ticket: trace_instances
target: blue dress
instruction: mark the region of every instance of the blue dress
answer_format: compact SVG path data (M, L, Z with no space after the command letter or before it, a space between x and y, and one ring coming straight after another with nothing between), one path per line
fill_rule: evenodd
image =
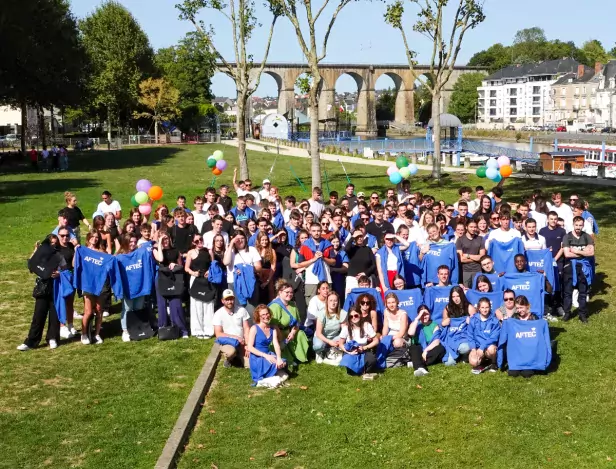
M250 353L249 362L252 379L254 384L263 379L274 376L278 370L276 365L269 362L264 358ZM261 352L275 356L275 354L269 350L269 348L273 340L273 328L270 328L270 335L268 338L262 329L256 324L256 331L254 347Z

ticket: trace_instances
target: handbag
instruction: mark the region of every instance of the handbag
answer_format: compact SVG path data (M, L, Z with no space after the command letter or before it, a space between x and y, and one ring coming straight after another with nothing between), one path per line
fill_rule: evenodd
M179 339L180 332L178 327L172 324L171 326L158 327L158 337L160 341L174 340Z
M197 277L192 281L192 285L190 286L189 293L190 297L202 302L210 302L214 300L216 295L216 290L206 277Z
M184 292L184 278L182 266L178 266L171 272L167 272L159 271L158 282L158 287L160 295L165 298L181 296Z
M39 277L37 277L35 281L35 285L33 289L32 296L33 298L38 299L49 298L52 293L52 289L51 280L44 280Z

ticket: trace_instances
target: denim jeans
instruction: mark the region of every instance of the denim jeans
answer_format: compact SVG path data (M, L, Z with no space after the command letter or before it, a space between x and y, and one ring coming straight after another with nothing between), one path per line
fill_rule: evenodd
M471 349L469 343L467 342L462 342L458 347L457 351L459 355L463 355L469 353ZM454 366L456 363L456 361L450 353L447 357L447 359L444 364L447 366Z
M122 301L121 322L121 326L123 331L127 331L127 313L140 310L144 308L145 296L141 296L133 299L129 299L125 298Z

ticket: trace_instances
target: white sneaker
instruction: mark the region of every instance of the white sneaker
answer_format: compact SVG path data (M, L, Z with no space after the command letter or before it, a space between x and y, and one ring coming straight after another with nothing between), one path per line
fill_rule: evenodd
M418 369L414 371L414 376L419 377L429 374L428 370L427 370L424 368L418 368Z
M84 316L75 311L73 315L73 318L76 319L82 319L83 317Z
M70 332L72 336L73 337L77 335L78 333L78 331L74 328L76 327L72 326L70 328Z
M189 335L188 334L184 334L183 336L182 334L182 339L189 339Z
M95 344L99 345L102 344L103 344L103 340L100 335L96 335L95 338Z
M130 342L130 336L128 332L129 331L123 331L122 336L122 341L125 342Z
M104 317L109 317L109 313L108 311L104 311L102 315Z
M407 362L407 367L409 368L413 368L413 363L411 362Z
M81 343L84 345L90 345L90 339L85 335L81 335Z
M71 338L71 332L67 326L61 326L60 329L60 338L67 339Z
M18 352L19 351L26 351L30 350L30 348L29 346L25 344L22 344L17 347Z
M52 349L56 349L58 346L57 341L52 339L50 340L49 341L49 348Z

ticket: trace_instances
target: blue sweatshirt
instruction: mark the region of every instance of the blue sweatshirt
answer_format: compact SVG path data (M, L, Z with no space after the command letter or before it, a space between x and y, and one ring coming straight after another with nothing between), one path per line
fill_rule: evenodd
M540 320L531 320L525 321L511 318L503 323L498 344L498 366L501 367L504 360L505 351L509 370L546 370L551 362L552 354L548 325L546 321Z
M404 311L405 311L410 321L413 321L417 316L417 308L423 303L422 292L420 288L413 288L415 289L399 290L388 290L385 295L392 293L397 295L399 302L398 307Z
M502 289L500 281L500 277L496 273L492 274L488 274L480 272L474 275L473 280L472 286L475 288L477 287L477 278L482 275L486 276L489 280L492 285L492 290L495 291L501 291Z
M75 291L72 285L73 279L73 272L69 270L61 270L59 273L59 277L55 278L53 282L53 297L58 319L61 324L66 324L67 309L66 306L66 297L70 296Z
M423 271L421 267L421 262L419 259L419 253L420 249L416 242L412 242L407 250L403 251L402 253L404 264L405 282L407 286L420 286L422 282Z
M471 349L475 349L486 350L489 346L498 344L501 326L500 325L500 321L492 314L484 321L480 313L476 313L471 319L468 328L468 341Z
M385 308L382 296L376 289L372 288L354 288L346 296L344 304L343 309L348 312L354 306L357 299L361 294L366 293L371 295L375 299L376 303L376 310L382 322L382 320Z
M552 253L549 249L544 249L540 250L530 250L526 251L526 256L528 263L528 268L530 272L536 272L542 269L545 273L545 277L553 288L555 287L555 276L554 263Z
M524 254L524 247L521 238L515 238L505 243L494 240L490 241L488 248L488 255L493 259L495 271L498 273L514 273L516 270L514 259L517 254Z
M457 284L459 276L458 269L458 263L456 247L454 243L449 243L445 244L430 244L430 250L424 256L422 260L423 280L423 284L431 282L438 285L439 280L437 275L438 269L441 265L445 265L449 267L450 271L450 275L449 279L452 283Z
M114 256L84 247L80 247L75 250L73 286L76 290L81 290L85 293L97 296L100 295L106 280L109 279L113 293L118 300L123 298L123 291L120 272L116 258Z
M440 325L443 317L443 311L449 300L450 291L453 286L447 286L443 287L439 286L432 286L426 288L424 292L424 302L431 312L431 319Z
M538 273L525 272L523 273L507 274L501 278L502 284L504 289L510 289L514 291L516 297L521 295L526 296L530 303L530 310L540 318L543 318L544 308L544 298L543 296L545 283L545 279L543 275Z
M468 341L468 326L466 320L469 318L465 316L460 318L450 318L450 325L443 328L440 332L440 336L441 344L446 348L446 353L443 358L443 362L446 362L450 354L455 359L459 357L458 349L461 344Z
M483 297L487 298L490 302L491 306L491 310L494 311L502 305L503 301L503 291L495 291L487 293L469 289L465 293L467 300L477 309L479 300Z
M153 258L147 249L138 249L128 254L120 254L116 256L120 272L122 283L122 287L126 298L133 299L151 294L155 273L151 259Z

